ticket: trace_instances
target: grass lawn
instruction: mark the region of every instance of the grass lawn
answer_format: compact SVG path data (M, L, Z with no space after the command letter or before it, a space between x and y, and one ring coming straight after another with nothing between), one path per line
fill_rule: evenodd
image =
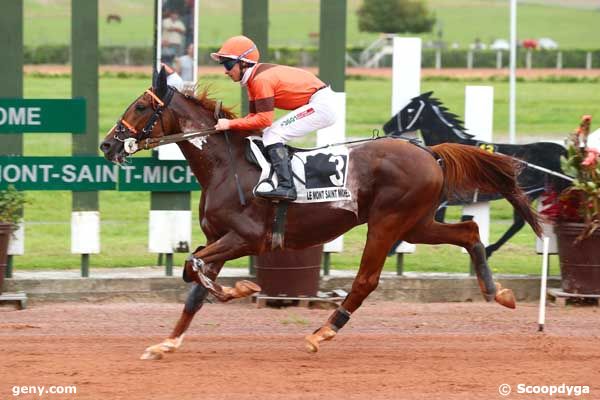
M519 84L520 108L518 121L519 135L558 138L576 126L582 113L600 114L600 94L589 89L590 84L585 82L559 83L526 82ZM156 255L147 253L149 192L113 192L100 192L100 207L102 222L102 253L91 257L91 267L106 267L152 265L156 262ZM70 255L70 192L28 192L32 204L26 208L26 255L15 258L15 268L76 268L79 264L79 256ZM388 117L391 81L382 79L347 80L348 105L347 116L348 136L368 137L372 129L379 128ZM149 77L127 77L103 76L100 81L100 133L106 132L131 101L149 85ZM536 274L539 270L540 258L534 252L534 236L528 227L523 230L493 257L491 264L495 272ZM450 246L419 246L415 255L407 256L405 270L410 271L468 272L468 257L457 248ZM25 139L25 156L51 156L70 155L71 137L66 134L26 134ZM70 97L70 77L55 77L25 76L25 98ZM344 253L332 255L333 268L345 269L357 267L366 235L366 226L359 226L346 235ZM461 115L464 102L464 85L470 82L456 81L424 81L422 90L435 90L451 110ZM229 105L240 104L240 92L237 86L220 77L203 77L204 82L211 85L213 93ZM492 240L496 240L511 224L512 210L506 201L492 203ZM486 82L496 87L496 131L506 131L506 102L507 82ZM202 244L204 240L197 224L193 224L193 245ZM192 195L192 210L196 221L199 192ZM448 215L451 220L459 219L459 211L455 206ZM245 258L227 264L242 267L248 266ZM385 269L395 270L395 258L389 258ZM311 146L314 142L314 135L300 144ZM176 255L175 260L178 265L186 255ZM557 269L557 263L553 260L552 265Z
M597 48L597 10L581 8L577 2L562 1L551 4L537 4L530 2L519 2L518 15L518 35L520 39L529 38L551 37L563 48ZM496 38L509 38L509 2L504 0L428 0L429 7L436 15L443 29L444 39L450 43L456 42L463 48L478 38L487 43ZM152 44L153 0L100 0L99 4L100 26L99 36L101 45L148 46ZM269 2L269 39L271 44L298 46L316 45L308 34L319 31L319 0L278 0ZM24 34L26 44L31 45L70 43L70 20L71 0L24 0L25 25ZM241 33L241 0L200 1L200 45L217 45L230 36ZM367 45L377 38L378 34L359 32L356 11L362 2L358 0L348 0L347 27L347 45ZM114 23L106 24L105 19L107 14L119 14L124 21L120 24ZM420 35L426 40L432 40L434 33Z

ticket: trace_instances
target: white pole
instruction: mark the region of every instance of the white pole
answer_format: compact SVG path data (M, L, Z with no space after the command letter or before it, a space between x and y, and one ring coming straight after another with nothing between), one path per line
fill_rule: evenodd
M517 30L517 0L510 0L510 60L509 83L509 142L513 145L516 141L516 52Z
M344 142L346 139L345 131L346 125L346 92L337 92L333 94L335 99L333 103L337 111L338 118L334 124L330 126L317 131L317 139L316 143L317 147L325 146L331 144ZM342 235L332 241L324 244L323 251L325 253L339 253L343 252L343 243L344 245L343 235Z
M420 38L407 38L393 37L393 68L392 93L391 116L393 116L401 110L414 97L420 95L421 69L422 43ZM395 249L396 253L413 253L416 249L415 245L407 242L402 242L402 244Z
M492 142L493 132L494 86L465 86L465 114L464 125L468 132L474 135L475 139L487 142ZM476 202L463 206L463 215L471 215L479 228L480 240L485 246L489 246L490 226L490 209L489 202Z
M401 110L413 97L420 96L422 43L420 38L393 37L393 70L391 115L393 116Z
M549 237L543 237L543 252L542 269L540 289L539 313L538 322L538 331L542 332L544 330L545 316L546 297L547 285L548 267L549 247Z

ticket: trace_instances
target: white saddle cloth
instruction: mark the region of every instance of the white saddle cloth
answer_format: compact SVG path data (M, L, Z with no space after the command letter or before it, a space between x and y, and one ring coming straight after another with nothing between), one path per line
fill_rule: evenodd
M353 197L351 191L347 185L347 181L349 161L349 150L344 144L312 150L294 152L291 159L294 182L298 196L294 203L308 203L342 201L351 201ZM270 163L266 160L256 142L261 142L263 138L252 136L247 138L250 142L251 150L262 170L259 181L254 188L254 194L271 191L277 186L277 178Z

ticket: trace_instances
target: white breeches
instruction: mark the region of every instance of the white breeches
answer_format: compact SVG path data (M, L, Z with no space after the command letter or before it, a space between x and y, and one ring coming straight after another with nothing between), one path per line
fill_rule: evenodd
M336 121L337 115L334 105L334 93L329 86L314 93L307 104L294 110L275 121L270 127L264 129L263 134L263 143L266 146L276 143L285 143L290 140L304 136L310 132L330 126Z

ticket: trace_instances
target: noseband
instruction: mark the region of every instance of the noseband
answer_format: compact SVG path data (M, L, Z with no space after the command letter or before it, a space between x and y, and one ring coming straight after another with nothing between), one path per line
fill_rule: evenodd
M157 105L152 116L148 120L139 137L137 137L138 131L134 126L121 117L114 128L114 138L119 141L124 143L126 148L134 145L136 141L141 141L150 137L157 122L160 120L164 132L162 117L163 112L168 107L173 97L175 91L168 86L167 93L162 101L151 89L147 89L144 93L150 95L153 100L152 104L156 103ZM133 104L138 101L139 97L132 103ZM127 110L132 106L130 105Z

